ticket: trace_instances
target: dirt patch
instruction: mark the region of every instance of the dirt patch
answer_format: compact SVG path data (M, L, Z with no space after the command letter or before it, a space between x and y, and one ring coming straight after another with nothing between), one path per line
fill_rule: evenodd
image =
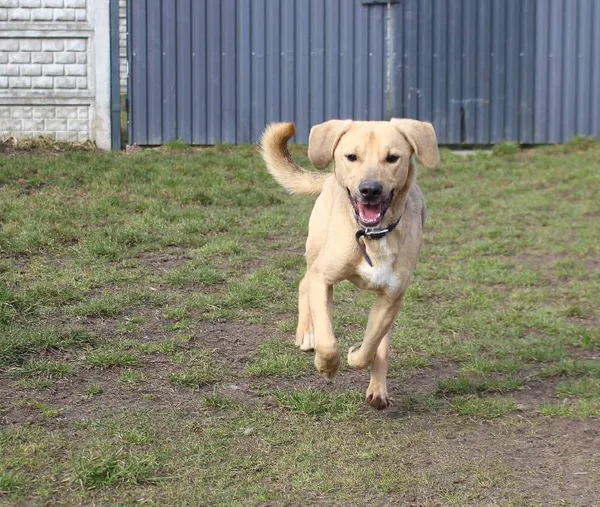
M0 396L3 400L0 410L0 425L27 424L41 424L47 427L68 428L75 422L84 421L97 418L107 413L116 414L126 411L144 410L153 411L168 410L193 412L201 408L205 397L213 392L217 384L210 384L195 388L175 386L169 382L168 376L178 368L165 356L157 354L140 365L132 367L116 367L102 368L82 366L73 377L53 381L52 386L46 389L25 390L17 385L16 379L6 374L0 374ZM125 369L143 373L145 379L139 383L128 383L119 381L119 376ZM31 403L32 400L42 403L51 409L59 411L56 416L49 417ZM92 396L86 395L86 389L93 384L99 393Z
M558 499L567 499L575 505L594 505L600 493L600 421L591 419L581 421L563 418L548 418L535 415L535 408L542 402L556 400L555 387L561 379L530 380L511 396L520 409L513 414L494 421L480 421L454 415L449 408L450 398L436 397L438 403L430 407L406 402L421 396L431 397L439 380L456 376L458 365L449 361L441 361L426 368L401 370L397 377L390 378L388 385L395 403L383 413L372 410L365 404L360 415L370 424L397 427L398 438L416 439L394 465L399 473L424 474L432 480L431 491L413 486L403 495L392 491L390 498L408 505L423 505L434 491L461 492L474 490L473 505L501 502L517 494L517 502L551 504ZM230 372L224 380L197 388L174 386L168 382L168 375L178 368L167 355L160 353L143 356L143 363L131 369L144 373L144 382L128 384L118 380L123 368L99 368L82 365L73 377L56 380L49 389L26 390L18 386L15 377L6 372L0 374L0 425L34 424L62 432L72 432L75 425L127 413L182 414L183 418L206 413L206 396L218 393L243 407L276 412L285 422L285 411L269 392L279 389L289 391L308 388L331 393L364 392L368 384L368 371L356 371L344 368L333 382L328 382L312 371L298 378L269 377L253 379L244 371L262 341L275 339L292 340L292 336L267 326L221 321L199 322L192 339L185 347L214 351L215 356ZM30 401L40 402L59 413L49 417ZM89 385L98 386L100 393L91 397L84 395ZM441 500L435 493L432 503ZM156 342L156 334L147 338Z
M200 345L204 348L216 351L215 357L226 364L229 368L240 374L248 363L254 356L259 343L266 340L279 339L289 339L289 337L274 328L251 324L219 320L217 321L203 321L199 323L194 334L192 345Z
M47 155L59 155L66 152L81 151L99 151L94 142L90 141L79 143L57 141L48 137L42 137L27 139L17 139L16 137L10 136L11 137L0 138L0 154L24 154Z
M476 425L475 431L463 437L460 447L470 452L500 460L513 469L512 479L518 491L522 492L524 501L537 503L542 499L547 502L553 502L560 498L569 498L576 505L596 505L600 494L600 421L596 420L583 421L564 419L539 418L511 418L505 421L491 423L481 422Z
M171 373L182 368L163 353L146 354L136 353L140 358L140 363L131 367L119 367L99 368L82 364L74 376L52 381L51 387L44 389L24 389L18 385L18 380L8 371L0 372L0 424L29 424L34 423L58 427L69 426L72 422L93 418L107 411L119 412L123 410L143 409L152 410L172 409L193 411L202 406L204 398L216 389L240 401L255 405L262 402L245 374L245 368L254 355L258 342L283 336L260 326L229 322L201 322L189 344L179 346L180 350L201 350L214 352L214 359L226 368L229 374L226 380L194 388L172 385L168 378ZM156 342L165 337L160 320L151 315L152 309L149 314L144 314L143 324L130 336L124 333L123 338L131 338L141 345L145 342ZM114 339L117 324L113 319L91 318L78 323L88 330L94 330L101 338ZM119 374L126 369L143 372L144 380L137 385L119 382ZM45 416L40 409L30 404L32 399L60 412L56 417ZM90 397L84 393L91 384L99 388L100 393ZM52 360L61 360L60 355L53 354Z
M188 250L184 249L170 248L172 249L164 249L160 251L141 252L134 257L140 264L153 270L160 270L164 272L183 266L185 262L192 259L192 255L189 255Z

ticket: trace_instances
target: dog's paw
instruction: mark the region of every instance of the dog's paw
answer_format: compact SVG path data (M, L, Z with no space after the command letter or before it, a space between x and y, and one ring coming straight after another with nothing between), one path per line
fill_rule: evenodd
M314 363L317 370L319 374L329 380L333 379L336 375L338 371L340 363L340 357L339 352L325 355L318 352L315 355Z
M392 399L389 397L386 386L376 385L378 386L369 386L366 393L366 401L374 408L378 410L382 410L388 408L392 403Z
M362 355L360 349L361 345L360 343L354 345L349 348L348 352L347 361L349 366L353 368L360 369L364 369L370 365L371 361L366 361Z
M296 339L296 345L303 351L307 351L314 350L315 346L315 337L312 329L301 334L297 334Z

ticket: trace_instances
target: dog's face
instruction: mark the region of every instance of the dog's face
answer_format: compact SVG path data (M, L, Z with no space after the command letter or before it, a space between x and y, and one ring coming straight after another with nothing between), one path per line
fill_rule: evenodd
M309 146L309 157L316 168L325 168L333 159L335 163L335 175L340 185L345 188L359 224L365 228L376 227L381 223L395 195L407 185L411 166L411 157L414 152L422 163L429 167L436 167L439 163L439 155L435 133L431 124L413 120L394 119L389 122L354 122L347 120L332 120L316 126L311 131Z

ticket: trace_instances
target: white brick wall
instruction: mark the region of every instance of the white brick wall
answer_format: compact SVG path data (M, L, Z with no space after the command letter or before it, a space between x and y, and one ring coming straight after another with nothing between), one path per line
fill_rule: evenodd
M127 80L128 74L127 51L127 19L126 14L127 0L119 0L119 46L120 68L120 89L121 95L127 95Z
M87 17L86 0L0 0L0 20L5 21L43 21L47 22L56 21L85 21Z
M89 106L67 106L14 104L9 106L0 106L0 124L7 130L6 134L24 137L48 136L50 132L55 139L65 141L84 141L89 139Z
M105 147L110 138L108 94L107 62L108 46L108 2L104 0L0 0L0 137L8 136L27 137L45 135L59 140L78 141L93 139ZM91 46L95 39L96 48Z
M0 39L0 76L8 77L8 82L0 82L0 88L45 90L60 89L88 89L87 48L87 39L49 38L12 38L10 39ZM69 77L75 76L82 79L63 79Z

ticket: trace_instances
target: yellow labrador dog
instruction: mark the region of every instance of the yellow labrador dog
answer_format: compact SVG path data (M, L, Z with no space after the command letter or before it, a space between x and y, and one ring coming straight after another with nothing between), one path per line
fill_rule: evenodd
M331 379L337 374L340 361L340 349L332 329L332 300L333 284L346 279L361 288L375 291L377 296L370 313L363 342L349 348L347 363L354 368L370 368L370 383L366 393L367 403L380 410L391 405L386 385L391 329L400 308L419 256L426 210L422 194L416 183L416 169L411 160L413 152L424 166L432 168L439 166L440 159L435 131L430 123L407 119L393 119L389 121L372 121L331 120L313 127L309 136L308 157L316 169L324 169L333 161L333 173L306 172L292 160L286 144L296 132L293 123L275 123L267 127L262 138L263 157L269 172L289 193L318 196L310 218L306 249L307 271L299 286L298 321L295 343L303 350L315 350L315 366L320 374Z

